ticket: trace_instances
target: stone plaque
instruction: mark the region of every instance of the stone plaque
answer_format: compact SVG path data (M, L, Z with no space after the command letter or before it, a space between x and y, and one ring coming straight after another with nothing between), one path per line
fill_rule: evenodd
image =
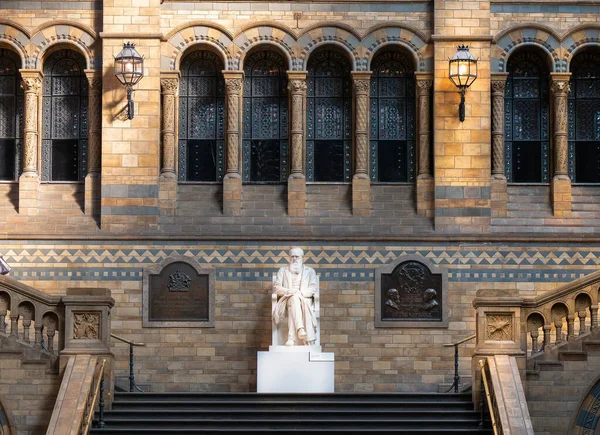
M448 323L446 313L446 274L439 271L436 267L429 264L424 258L412 256L399 258L395 264L376 270L376 304L375 308L376 316L375 323L377 327L446 327Z
M187 327L214 326L214 269L201 269L196 262L187 258L179 259L171 258L164 263L154 272L144 273L144 327L160 326Z

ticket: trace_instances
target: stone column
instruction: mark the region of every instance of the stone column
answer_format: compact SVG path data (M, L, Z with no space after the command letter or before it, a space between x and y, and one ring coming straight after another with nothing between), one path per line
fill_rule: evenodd
M288 216L304 216L306 209L306 184L303 161L304 161L304 146L305 142L304 133L306 111L305 108L306 94L307 84L306 83L307 71L287 71L288 86L291 110L290 115L291 169L288 181Z
M162 142L161 157L161 170L160 174L161 178L176 178L175 171L175 99L179 83L178 77L171 77L165 78L161 77L162 115L162 123L161 138Z
M573 314L572 314L567 317L567 340L570 341L574 339L575 338L574 327L574 320L575 318Z
M505 174L504 135L504 94L508 73L491 73L491 79L492 101L492 162L491 197L491 213L492 217L507 217L507 182Z
M551 342L551 337L550 339L551 331L551 325L545 325L543 328L544 337L543 348L544 349L545 349L550 346Z
M418 172L416 185L417 195L417 213L422 216L433 217L434 213L434 182L432 174L431 162L432 150L431 139L432 135L431 128L431 105L433 81L433 73L415 73L417 94L417 106L418 122L417 126L418 148Z
M226 173L223 182L223 211L224 215L235 216L240 216L241 211L242 180L240 170L240 140L242 100L242 92L244 75L243 71L223 71L225 81L226 93L226 127Z
M19 213L29 215L37 215L38 211L38 195L40 179L38 169L39 137L39 128L40 124L38 120L40 94L42 86L42 73L38 70L21 70L22 84L25 93L24 104L24 112L25 116L24 123L23 171L19 181Z
M369 106L370 82L371 72L352 72L352 76L354 92L354 130L355 134L354 138L355 152L355 171L352 182L352 205L353 215L364 216L369 216L371 212L370 193L369 162Z
M98 217L100 213L101 189L101 127L102 121L101 117L102 103L102 72L94 70L85 70L88 81L88 169L85 181L85 214Z
M568 129L568 118L567 99L570 88L569 82L571 73L551 73L551 88L553 100L554 120L553 142L554 146L554 176L552 182L552 199L554 214L557 217L571 217L571 181L568 175L568 143L567 139Z
M593 307L590 307L591 317L591 329L592 331L598 328L598 309L597 305L596 307L591 306Z
M171 222L174 218L177 204L177 188L176 161L176 133L177 109L176 105L180 74L178 71L162 71L160 80L161 90L161 159L159 183L159 213L161 217L161 222L167 224Z

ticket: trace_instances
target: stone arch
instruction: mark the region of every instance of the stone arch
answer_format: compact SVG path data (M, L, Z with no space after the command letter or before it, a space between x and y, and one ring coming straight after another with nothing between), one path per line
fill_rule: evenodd
M600 421L600 374L592 381L590 386L581 397L577 410L573 415L568 433L575 435L594 434Z
M96 69L100 67L93 54L92 46L97 41L97 36L95 32L85 26L67 21L54 21L39 27L34 31L28 46L28 55L27 68L34 69L41 69L44 57L50 48L58 44L72 46L83 55L86 61L86 69Z
M26 68L27 62L27 56L26 52L30 39L30 35L25 28L16 23L6 20L0 19L0 44L4 44L13 49L18 54L21 59L21 68Z
M230 51L232 55L232 69L242 69L245 57L249 52L254 50L258 46L267 44L276 47L284 56L288 63L288 69L291 70L296 62L296 55L294 51L296 44L296 38L292 31L283 25L267 22L258 22L240 30L233 40L233 45Z
M352 65L352 70L357 71L366 71L366 60L362 60L359 52L360 42L360 36L347 26L331 23L323 23L318 26L306 29L300 37L298 41L298 59L293 68L299 70L306 70L308 59L315 50L324 45L334 45L339 47L347 54Z
M229 49L233 41L232 35L225 29L219 26L203 21L190 23L175 29L166 36L166 42L161 43L161 70L177 70L184 54L188 49L197 44L203 44L211 47L214 51L218 53L227 69L230 69L231 60Z
M574 56L582 49L590 47L600 48L600 25L594 24L585 24L583 25L577 26L569 31L565 34L561 43L561 67L566 71L570 71L571 62Z
M527 46L537 46L548 58L548 63L552 72L560 72L564 70L561 68L560 53L560 37L551 29L541 25L533 23L507 29L497 35L494 39L491 56L491 68L492 72L506 72L507 61L511 54L517 49Z
M384 25L377 25L368 30L361 43L360 51L366 64L366 70L370 70L372 60L380 50L394 46L401 47L412 56L414 63L415 71L423 72L428 71L432 71L433 63L433 58L432 53L427 44L427 37L419 31L400 24L392 23L387 23Z

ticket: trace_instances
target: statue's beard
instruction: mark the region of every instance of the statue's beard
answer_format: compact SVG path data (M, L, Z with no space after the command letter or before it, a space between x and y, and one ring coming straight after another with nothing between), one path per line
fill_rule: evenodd
M290 265L290 271L293 273L300 273L302 268L302 262L291 262Z

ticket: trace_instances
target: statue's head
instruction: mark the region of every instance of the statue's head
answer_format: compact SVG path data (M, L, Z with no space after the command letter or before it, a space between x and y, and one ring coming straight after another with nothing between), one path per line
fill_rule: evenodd
M396 288L390 288L387 293L388 299L392 300L393 302L398 303L399 301L399 294Z
M289 253L290 257L290 270L293 272L300 272L302 266L304 253L302 249L298 247L295 247L291 249Z
M437 292L432 288L428 288L424 293L423 296L424 301L427 302L433 300L437 296Z

